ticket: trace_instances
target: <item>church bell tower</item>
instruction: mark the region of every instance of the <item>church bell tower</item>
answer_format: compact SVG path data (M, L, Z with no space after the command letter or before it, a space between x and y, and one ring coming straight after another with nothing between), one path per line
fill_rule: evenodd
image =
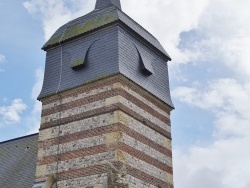
M97 0L95 8L92 12L67 23L57 30L42 48L46 53L46 59L44 80L42 90L38 98L42 103L42 115L39 135L38 156L35 185L46 187L69 188L173 188L173 180L170 112L174 109L170 95L167 62L172 60L157 39L122 11L120 0Z

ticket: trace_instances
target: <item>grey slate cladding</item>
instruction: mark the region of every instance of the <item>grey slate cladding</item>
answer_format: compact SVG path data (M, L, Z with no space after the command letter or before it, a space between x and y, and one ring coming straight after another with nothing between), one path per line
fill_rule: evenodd
M168 75L168 67L167 62L170 58L158 41L149 33L114 5L97 11L93 11L87 15L74 20L66 24L56 31L52 38L62 38L61 44L50 40L43 47L47 52L43 87L38 99L67 90L84 85L99 78L107 77L117 74L121 74L140 86L173 108L173 104L170 95ZM67 34L67 30L76 26L81 27L90 20L97 22L97 28L93 29L91 25L92 30L87 32L79 34L79 30L75 29L79 35L75 36ZM84 58L84 64L82 68L72 70L71 64ZM101 19L103 16L109 20ZM69 36L72 38L67 38Z
M118 35L118 27L114 27L102 32L96 33L85 38L82 38L78 40L72 41L64 45L63 46L62 76L61 77L60 91L66 90L72 88L83 85L92 80L99 77L107 76L119 73L118 54L118 45L117 41ZM45 68L45 73L43 87L39 98L52 94L55 94L59 85L60 72L61 60L61 47L50 49L47 53ZM85 52L86 52L90 45L91 45L87 55L85 64L82 69L74 70L70 67L71 63L76 60L83 58Z
M159 56L141 43L135 38L124 30L119 27L119 56L120 72L128 78L148 91L172 107L174 107L171 98L170 94L169 85L168 66L164 59L159 57ZM140 71L141 67L140 66L140 55L145 65L150 63L150 64L153 74L149 76L144 74ZM137 53L136 47L141 55Z
M35 179L36 163L37 159L38 143L38 134L32 135L0 143L0 188L30 188L33 186Z

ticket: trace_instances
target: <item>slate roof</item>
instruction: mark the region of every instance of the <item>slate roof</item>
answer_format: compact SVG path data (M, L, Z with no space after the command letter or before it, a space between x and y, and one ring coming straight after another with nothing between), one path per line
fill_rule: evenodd
M69 40L83 35L84 34L97 29L105 26L119 21L127 26L139 35L163 54L164 54L167 60L171 60L170 57L162 46L157 39L141 26L116 6L111 5L100 10L96 9L88 14L86 15L71 21L59 28L45 44L42 49L46 50L53 46L58 45Z
M47 52L46 56L45 73L42 90L38 98L40 100L45 97L67 90L84 85L99 78L107 77L118 74L122 74L167 104L172 108L174 108L170 95L168 69L167 61L172 60L157 39L132 19L123 12L120 8L120 0L97 0L96 7L102 9L96 9L88 14L69 22L58 29L46 43L42 48Z
M0 143L0 188L30 188L33 186L35 179L36 163L37 159L38 143L38 134L31 135L3 142Z

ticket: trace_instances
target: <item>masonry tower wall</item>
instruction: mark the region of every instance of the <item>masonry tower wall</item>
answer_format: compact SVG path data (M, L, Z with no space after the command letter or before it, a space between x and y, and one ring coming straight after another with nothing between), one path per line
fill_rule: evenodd
M109 188L122 187L144 188L173 187L171 141L170 110L169 106L165 104L151 94L121 75L117 75L109 78L94 81L84 86L49 97L42 100L42 118L41 127L39 135L39 145L36 183L44 180L51 174L57 174L57 184L60 188L83 187ZM59 139L58 132L60 128Z
M42 48L46 51L46 60L43 87L38 99L42 101L42 116L39 137L39 146L35 188L46 181L47 187L70 188L173 188L172 152L171 143L171 130L170 113L174 107L172 103L170 94L167 62L172 60L157 39L122 11L120 0L97 0L95 9L88 14L67 23L58 29Z

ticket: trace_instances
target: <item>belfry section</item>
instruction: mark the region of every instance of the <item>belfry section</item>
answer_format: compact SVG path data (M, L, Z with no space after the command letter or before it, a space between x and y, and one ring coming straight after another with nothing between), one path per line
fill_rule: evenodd
M95 9L87 15L73 20L59 28L43 47L46 52L46 61L43 88L38 98L42 103L42 117L39 135L37 171L35 184L61 188L81 187L92 188L143 188L147 187L154 188L173 188L173 170L172 166L171 129L170 113L174 107L171 100L170 94L167 63L171 59L158 40L121 10L120 0L97 0Z

